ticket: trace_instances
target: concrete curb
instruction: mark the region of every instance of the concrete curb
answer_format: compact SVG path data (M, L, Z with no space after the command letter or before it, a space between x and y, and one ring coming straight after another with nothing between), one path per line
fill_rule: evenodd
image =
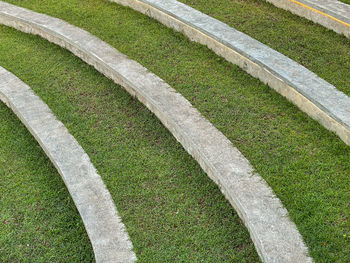
M231 63L236 64L251 75L259 79L271 87L292 102L311 117L319 122L326 128L334 132L348 145L350 145L350 98L330 84L299 64L285 56L250 37L238 31L219 21L175 0L109 0L130 7L159 21L165 25L188 36L192 40L207 46L220 56L221 56Z
M39 143L58 171L66 185L81 216L92 245L97 263L115 262L124 263L131 263L136 261L136 256L132 250L132 244L129 238L124 225L118 215L113 201L101 178L92 164L88 156L79 144L60 121L58 121L49 108L30 88L14 75L0 67L0 100L4 102L18 117Z
M350 38L350 5L341 2L336 0L273 0L266 0L277 7L291 12L297 15L308 19L340 34L344 34L346 37Z
M0 23L13 27L25 32L39 35L61 46L66 48L105 75L124 87L131 95L135 96L154 113L191 155L196 159L203 169L218 186L229 201L239 214L249 231L258 253L264 262L282 262L305 263L312 262L305 245L294 223L289 219L287 210L283 207L279 199L274 195L272 190L260 176L256 174L246 158L234 147L228 139L209 122L183 97L162 80L137 63L131 60L104 42L85 31L69 24L61 20L37 13L5 3L0 2Z

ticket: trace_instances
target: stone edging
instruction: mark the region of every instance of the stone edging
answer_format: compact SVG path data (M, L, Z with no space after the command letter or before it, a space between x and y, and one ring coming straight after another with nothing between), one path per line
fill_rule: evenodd
M350 98L330 84L299 64L271 48L219 21L175 0L109 0L130 7L159 21L165 25L188 36L192 40L204 44L231 63L236 64L253 76L265 83L292 102L311 117L319 122L326 128L334 132L348 145L350 145Z
M132 250L132 244L129 238L124 225L118 215L113 201L101 178L92 164L88 156L79 144L60 121L58 121L47 105L24 83L11 73L0 67L0 100L4 102L18 117L35 138L57 169L66 185L81 216L92 245L97 263L113 262L126 263L131 263L136 261L136 256Z
M122 85L130 94L136 97L153 112L183 146L198 162L211 179L219 186L222 192L239 214L249 231L258 253L264 262L282 262L305 263L312 262L305 245L294 223L289 219L287 210L283 206L272 190L260 176L254 172L248 161L231 143L228 139L209 122L183 97L162 80L137 63L119 52L104 42L85 31L56 18L51 17L5 3L0 2L0 23L13 27L25 32L39 35L52 42L66 48L118 84Z
M336 32L340 34L344 34L346 37L350 38L350 5L341 2L336 0L264 0L271 3L277 7L287 10L299 16L304 17L310 20Z

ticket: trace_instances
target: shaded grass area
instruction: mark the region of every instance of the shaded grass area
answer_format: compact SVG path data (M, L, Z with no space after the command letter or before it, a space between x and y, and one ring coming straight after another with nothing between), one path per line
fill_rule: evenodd
M116 203L120 215L126 225L140 262L260 262L245 228L232 208L215 185L161 124L144 106L128 95L125 91L65 50L37 37L29 35L1 26L0 31L0 65L13 72L33 88L36 93L44 100L80 143L89 155L104 180ZM50 247L20 247L23 238L30 243L36 243L36 236L16 232L16 222L10 220L6 226L0 230L1 241L0 247L9 248L1 251L2 262L10 262L13 257L26 253L28 262L41 262L45 255L54 251L54 257L44 262L89 262L91 251L73 249L68 254L75 254L83 259L62 260L66 257L66 250L56 250ZM10 162L6 165L8 173L17 168L15 174L20 178L34 166L47 166L54 172L40 152L31 156L33 149L39 148L21 127L23 138L16 147L17 154L28 154L31 161L23 162L21 168ZM59 237L50 235L50 231L42 234L41 240L59 245L61 240L60 231L66 227L72 230L72 235L64 238L67 243L72 238L71 246L87 246L85 238L78 245L73 242L77 237L73 234L75 225L61 215L55 221L57 225L54 230L59 233ZM34 191L38 193L42 190L58 198L64 199L62 185L56 175L56 184L60 185L59 190L44 173L41 181L47 181L48 187L42 188L38 185L27 185L28 189L21 187L16 191L23 192L20 198L24 198L29 192ZM20 126L15 118L1 104L1 114L2 122L7 128L6 119L13 125L1 132L1 141L14 141L18 134L10 135L12 129L16 130ZM7 212L4 220L19 212L11 202L4 202L0 208ZM31 210L23 206L20 211L25 211L25 220L33 220ZM40 210L34 216L37 221L45 221L45 213ZM36 224L26 226L26 231L36 233ZM7 158L12 155L1 151L0 158ZM10 193L11 187L4 183L3 189ZM9 249L13 246L19 247L11 254ZM37 163L36 159L45 160Z
M350 0L338 0L342 2L350 5Z
M4 104L0 102L0 262L19 262L17 263L32 262L91 262L93 258L92 249L80 217L60 176L45 155L35 140L11 111Z
M144 65L165 80L186 97L236 145L251 162L258 172L267 180L289 211L310 249L311 254L317 262L350 262L350 240L346 237L350 234L349 193L350 179L350 150L340 139L309 118L286 100L268 87L236 67L218 57L206 48L191 42L181 35L134 11L106 1L85 0L59 1L33 1L11 1L13 2L64 19L93 33ZM138 231L137 224L129 223L135 215L128 212L128 201L123 199L113 187L116 181L127 187L132 178L143 184L143 190L150 194L164 189L165 182L157 184L157 180L144 180L133 176L124 181L121 179L130 175L126 173L115 177L107 175L108 170L114 173L124 166L136 166L125 161L120 165L114 164L116 160L126 160L147 163L137 168L141 171L149 167L162 174L167 173L169 163L181 165L185 170L194 165L186 154L179 161L168 155L166 162L153 166L136 151L131 154L125 151L115 152L116 156L108 165L118 165L114 168L102 165L108 161L98 156L104 156L111 151L109 147L113 140L98 151L94 150L93 141L84 135L79 140L90 155L112 192L133 239L150 233ZM4 53L6 60L0 56L0 62L35 86L35 78L29 73L20 69L29 62L24 59L25 54L18 55L19 59L15 60L12 55L23 48L14 48ZM144 146L146 142L157 145L164 140L159 134L144 142L143 132L130 132L122 127L109 131L118 137L125 133L138 142L130 149L139 148L142 152L149 151ZM113 110L95 117L94 106L89 106L96 98L85 93L81 95L75 93L71 98L72 101L81 96L87 97L82 111L90 112L92 122L107 118L113 118L115 111L133 103L128 100ZM298 18L296 22L302 28L311 26L327 35L331 41L339 42L343 47L339 50L341 59L347 56L346 39ZM137 110L125 116L131 117L137 114L145 114L140 119L141 126L131 125L137 127L148 127L148 135L162 128L150 128L157 123L147 126L147 121L142 121L149 113L142 106L138 106ZM194 186L185 180L187 187L193 186L193 191L197 191L205 177L199 169L187 180L200 182ZM166 205L174 208L190 200L189 196L173 198ZM124 119L117 114L111 127L102 123L93 129L100 132L115 126L117 120ZM202 192L204 196L213 194L217 198L221 198L219 191L207 189ZM340 68L342 76L334 79L340 83L346 83L347 72ZM166 149L164 154L178 145L165 140ZM164 203L163 199L155 198L157 204L150 206L158 212L158 205ZM215 214L220 212L215 201L209 202ZM185 186L176 181L172 191L177 191ZM54 99L62 97L54 94L44 96L53 103ZM106 141L107 132L99 137L99 145ZM176 217L175 213L163 212L170 219ZM142 255L146 253L137 244L137 252ZM140 225L145 226L146 215L142 217ZM180 254L169 248L170 256ZM153 238L145 244L152 245L157 238ZM200 236L198 240L211 240L206 236ZM228 236L235 238L234 232L227 232ZM176 244L182 244L181 233ZM72 134L79 135L83 131L77 130ZM168 236L178 236L176 230ZM114 96L110 101L116 101L119 96ZM129 189L130 194L136 194L134 189ZM191 230L189 236L195 235L196 231ZM309 51L307 46L303 51L306 55ZM217 245L212 245L209 250L216 249ZM131 203L130 209L137 210ZM148 174L154 178L154 171ZM279 38L285 34L278 32ZM175 226L180 229L179 224L170 224ZM151 216L155 221L158 216ZM174 174L173 180L179 178ZM144 195L138 194L143 200ZM33 67L27 66L28 71ZM169 247L169 243L163 245ZM221 258L215 260L221 262Z
M278 8L262 0L182 0L180 1L231 26L238 30L243 32L296 61L332 84L345 93L350 97L350 39L347 38L308 20L295 15L287 11Z

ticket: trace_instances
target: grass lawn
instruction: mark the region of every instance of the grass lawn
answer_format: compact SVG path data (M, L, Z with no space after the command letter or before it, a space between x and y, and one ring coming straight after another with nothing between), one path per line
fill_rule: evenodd
M117 205L118 210L129 232L140 262L186 262L190 259L194 262L258 262L259 260L248 234L237 215L215 185L153 115L145 107L119 87L66 51L38 37L27 35L0 25L0 64L11 70L33 88L65 124L87 152L101 174ZM2 262L91 262L92 252L78 214L60 177L30 135L5 105L0 104L1 122L0 153L2 181L1 192L6 193L1 200L0 258Z
M350 97L350 39L347 38L308 20L292 14L288 11L278 8L262 0L180 0L180 1L217 19L228 24L238 30L243 32L274 49L296 61L332 84L345 93Z
M78 140L90 156L110 190L134 243L136 253L142 262L224 262L256 262L257 257L245 231L228 203L216 187L154 117L141 105L112 83L65 51L37 38L2 27L0 33L0 65L12 71L26 82L45 100ZM350 249L350 149L336 136L308 117L277 93L199 44L192 43L185 37L134 11L106 1L88 0L41 1L37 0L7 1L63 19L91 32L147 67L180 92L235 144L270 185L289 211L305 240L316 262L350 262ZM236 15L246 17L240 26L250 28L250 34L275 48L300 62L348 94L350 90L349 83L350 49L349 40L319 26L260 1L231 1L239 10ZM206 13L213 15L221 9L213 6L214 1L207 0ZM197 9L204 8L204 1L192 1ZM228 18L239 22L234 13L229 13Z
M36 143L34 139L16 117L4 104L0 103L0 173L1 177L0 186L0 262L90 262L93 257L90 243L79 215L59 175Z

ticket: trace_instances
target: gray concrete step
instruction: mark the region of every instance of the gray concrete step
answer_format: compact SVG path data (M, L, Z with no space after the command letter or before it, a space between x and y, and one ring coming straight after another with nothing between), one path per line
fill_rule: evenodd
M175 0L110 0L110 1L122 4L154 18L167 26L183 33L192 40L205 45L224 58L228 61L239 66L251 75L259 79L265 83L292 102L311 117L319 122L326 128L334 132L348 145L350 145L350 98L330 84L296 62L241 32L219 21Z
M341 2L336 0L265 0L276 6L308 19L340 34L344 34L346 37L350 38L350 5Z
M0 66L0 100L4 102L18 117L36 139L60 174L80 214L94 251L96 263L114 262L125 263L131 263L136 261L136 256L132 249L133 247L125 228L124 224L122 223L110 194L88 156L79 144L60 121L58 121L47 105L24 83L10 72Z

